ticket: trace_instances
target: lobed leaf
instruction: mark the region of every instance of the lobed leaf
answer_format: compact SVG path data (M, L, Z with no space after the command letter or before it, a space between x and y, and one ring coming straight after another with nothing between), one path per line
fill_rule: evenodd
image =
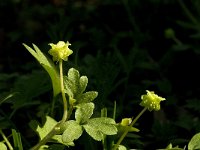
M80 124L82 124L86 122L87 120L88 122L88 119L92 116L95 105L94 107L94 103L83 103L76 105L77 108L75 114L76 121Z
M71 143L75 140L79 138L82 134L83 130L81 125L79 125L76 121L72 120L65 122L64 126L65 130L62 135L62 141L67 144L67 143Z
M65 76L63 77L64 83L64 87L65 93L67 93L69 97L74 97L74 89L73 91L74 86L72 82L69 80L67 76Z
M0 150L7 150L7 146L2 142L0 142Z
M79 103L87 103L92 101L98 96L98 92L94 91L91 91L84 93L78 96L77 101Z
M127 150L127 148L125 146L121 145L119 145L118 150Z
M88 83L88 79L87 76L81 76L79 80L79 89L80 93L83 93L84 92L86 88Z
M68 72L68 76L64 76L64 83L65 93L67 93L70 98L74 99L74 102L77 102L77 104L83 103L87 103L93 101L98 95L99 94L95 91L91 91L84 93L83 93L87 87L88 79L86 76L82 76L80 77L79 71L73 68L70 68Z
M54 144L50 145L43 145L38 149L41 150L64 150L65 149L65 145L57 144Z
M200 149L200 133L198 133L194 135L190 141L188 145L188 150Z
M72 88L74 95L78 92L79 88L78 90L79 86L79 80L80 76L79 71L73 68L70 68L68 72L68 78L70 82L71 80L73 87Z
M89 119L87 123L88 124L83 125L84 128L88 134L96 140L98 141L103 140L104 136L103 137L104 133L106 135L112 135L117 134L117 129L115 125L116 125L115 121L111 118L101 117L102 118L97 118Z
M86 124L87 125L83 125L83 126L85 130L94 140L99 141L103 140L104 136L102 132L98 130L96 130L93 126Z
M37 121L33 120L29 123L29 124L33 130L35 130L38 134L40 138L41 141L53 128L54 128L57 123L57 121L56 121L52 118L48 116L46 116L46 120L45 124L41 127Z
M62 135L55 135L51 138L58 143L61 143L62 145L71 146L75 146L74 142L64 143L62 139Z

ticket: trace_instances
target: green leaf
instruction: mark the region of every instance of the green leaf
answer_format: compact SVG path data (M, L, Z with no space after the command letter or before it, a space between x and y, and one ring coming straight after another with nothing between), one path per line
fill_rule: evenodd
M94 140L99 141L103 140L104 136L104 134L100 131L94 128L93 126L86 124L87 125L83 125L83 126L85 130Z
M64 76L64 85L65 93L67 93L70 98L73 99L73 103L79 104L82 103L87 103L92 101L97 97L98 93L95 91L91 91L84 93L83 93L85 90L88 82L88 78L86 76L82 76L80 77L79 71L73 68L70 68L68 72L68 76Z
M92 101L98 96L98 92L94 91L91 91L84 93L77 97L77 102L80 103L87 103Z
M87 76L81 76L79 80L79 89L80 93L83 93L84 92L86 88L88 83L88 79Z
M43 145L37 150L65 150L65 145L57 144L54 144L50 145Z
M58 95L59 94L61 90L60 88L60 84L59 73L58 73L54 64L53 61L43 54L39 48L34 44L33 45L34 49L33 49L27 45L25 44L23 44L25 47L35 58L43 67L48 73L52 81L54 96Z
M124 131L128 129L130 127L128 126L124 126L119 124L117 125L118 133L117 133L120 137L124 132ZM140 130L134 127L131 127L129 130L129 132L139 132Z
M70 68L68 71L68 76L65 76L64 79L64 84L66 93L67 93L70 97L75 98L75 96L79 91L79 81L80 75L78 71L79 70L73 69L75 68Z
M64 127L62 127L66 129L65 130L62 135L62 141L67 144L67 143L71 143L70 144L75 140L79 138L82 134L83 130L81 125L79 125L76 121L72 120L65 122Z
M64 143L62 139L62 135L54 135L52 138L53 142L57 141L55 142L60 143L63 145L70 146L74 146L74 143L72 142L68 143ZM63 130L62 132L64 132Z
M69 97L73 97L72 98L74 97L74 92L73 87L74 89L73 85L74 86L72 81L69 80L67 76L65 76L63 77L64 83L64 87L65 93L67 93Z
M41 150L64 150L65 149L65 145L57 144L54 144L50 145L43 145L38 149Z
M73 87L72 91L73 90L74 95L75 94L78 92L79 82L80 75L78 70L74 69L75 68L70 68L68 72L68 77L69 81L71 81L73 85L72 89Z
M190 141L188 145L188 150L192 150L197 149L195 150L200 149L200 133L198 133L194 135Z
M118 150L127 150L127 148L125 146L121 145L119 145Z
M2 142L0 142L0 150L7 150L7 146Z
M19 133L14 129L12 129L12 132L14 144L14 148L18 150L23 150L23 148L21 138L20 133Z
M46 120L45 124L41 127L37 121L33 120L29 123L29 124L33 130L35 130L38 134L40 138L41 141L53 128L54 128L57 123L57 121L56 121L52 118L48 116L46 116Z
M80 124L83 124L84 123L92 116L94 108L94 104L92 103L84 103L76 105L77 108L75 114L76 121Z
M14 93L11 93L5 97L1 100L0 101L0 105L10 98L14 96L14 95L18 93L16 92L12 92Z
M100 117L102 118L97 118L89 119L86 125L83 125L84 128L89 135L96 140L99 141L103 140L104 136L103 137L104 133L106 135L112 135L117 134L117 129L115 125L116 125L115 121L113 119L104 117Z
M179 148L179 146L177 146L173 147L171 143L164 149L162 150L184 150L186 148L182 149L184 148Z

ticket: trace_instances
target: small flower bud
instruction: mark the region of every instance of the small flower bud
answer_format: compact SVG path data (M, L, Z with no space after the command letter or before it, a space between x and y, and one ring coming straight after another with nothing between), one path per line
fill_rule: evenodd
M128 126L132 121L132 119L130 118L123 118L120 124L120 125L124 126Z
M67 47L70 45L71 45L67 40L66 44L64 41L60 41L56 44L51 43L49 44L51 47L50 51L49 49L49 54L53 56L53 61L60 61L61 59L65 61L69 60L68 59L68 56L72 54L73 52L72 50Z
M159 96L152 91L150 91L146 90L147 94L141 96L142 103L141 101L140 105L144 107L145 107L150 111L154 110L156 111L160 110L160 102L164 100L166 100L166 99Z

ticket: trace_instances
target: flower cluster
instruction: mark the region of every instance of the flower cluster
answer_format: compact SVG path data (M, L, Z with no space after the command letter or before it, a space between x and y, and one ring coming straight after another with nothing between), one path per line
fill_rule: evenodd
M50 51L49 49L49 54L53 56L53 61L58 61L62 60L66 61L68 60L68 56L72 54L73 52L72 50L67 47L70 45L71 45L67 40L66 44L64 41L60 41L56 44L51 43L49 44L51 47Z
M144 107L145 107L150 111L154 110L156 111L160 110L160 102L164 100L166 100L166 99L159 96L152 91L150 91L146 90L147 94L141 96L142 103L141 101L140 105Z

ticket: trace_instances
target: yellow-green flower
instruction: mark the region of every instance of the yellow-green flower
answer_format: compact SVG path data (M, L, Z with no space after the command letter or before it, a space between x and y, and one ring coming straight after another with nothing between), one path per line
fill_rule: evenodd
M72 54L73 52L72 50L67 47L70 45L71 45L67 40L66 44L64 41L60 41L56 44L51 43L49 44L51 47L50 51L49 49L49 54L53 56L53 61L58 61L62 60L66 61L68 60L68 56Z
M166 99L159 96L152 91L150 91L146 90L147 94L141 96L142 103L141 101L140 105L144 107L145 107L150 111L154 110L156 111L160 110L160 102L164 100L166 100Z
M129 124L133 121L132 120L131 118L123 118L120 124L120 125L125 126L131 125Z

